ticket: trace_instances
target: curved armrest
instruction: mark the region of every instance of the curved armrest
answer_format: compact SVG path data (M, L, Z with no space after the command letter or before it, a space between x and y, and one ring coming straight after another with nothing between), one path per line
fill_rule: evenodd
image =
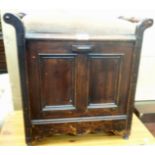
M153 24L153 19L149 18L141 19L142 18L128 17L121 16L117 18L122 19L133 23L137 23L139 25L137 25L140 29L144 31L145 29L151 27Z

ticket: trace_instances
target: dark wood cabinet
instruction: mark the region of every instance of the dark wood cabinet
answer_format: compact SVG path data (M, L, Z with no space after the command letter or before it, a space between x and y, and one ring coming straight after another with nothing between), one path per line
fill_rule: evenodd
M120 114L124 117L126 107L125 103L127 102L127 93L123 93L128 91L131 66L133 42L125 43L126 42L107 43L103 41L76 42L72 41L53 41L37 40L33 41L29 39L26 43L27 59L28 64L27 66L29 78L30 91L30 95L32 114L34 119L38 118L41 119L53 117L72 117L91 116ZM81 52L81 48L85 48L85 46L94 47L88 51ZM77 51L73 51L73 46L77 46ZM40 102L40 108L36 102L36 100Z
M16 31L19 62L23 100L23 106L25 123L26 139L28 144L38 139L55 134L70 134L75 135L87 133L94 133L103 131L121 135L127 138L130 133L134 98L141 47L144 30L152 25L153 21L151 19L147 19L140 22L136 21L138 24L131 24L129 19L116 19L120 22L131 25L131 31L122 29L122 31L109 34L107 31L112 32L107 29L102 35L102 31L88 28L92 34L88 38L84 34L80 39L72 34L37 32L37 27L35 32L28 29L24 17L20 20L17 16L8 13L4 15L4 20L15 27ZM123 28L122 24L119 28ZM26 27L26 33L25 31L24 27ZM131 33L125 33L126 31Z

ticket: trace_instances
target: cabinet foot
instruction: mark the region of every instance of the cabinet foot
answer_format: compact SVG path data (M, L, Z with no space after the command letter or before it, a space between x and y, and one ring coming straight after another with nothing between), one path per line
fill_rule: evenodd
M128 140L129 138L129 134L125 134L124 136L123 134L123 139Z

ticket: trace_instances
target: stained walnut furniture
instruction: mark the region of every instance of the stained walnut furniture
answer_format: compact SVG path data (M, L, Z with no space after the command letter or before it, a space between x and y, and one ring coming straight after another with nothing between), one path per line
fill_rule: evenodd
M70 14L64 13L53 13L53 15L44 16L26 15L21 20L18 16L8 13L4 14L4 21L14 26L16 33L19 64L23 103L24 117L26 137L27 144L37 141L45 137L56 134L69 134L76 135L80 134L97 133L103 131L121 135L127 139L130 133L134 99L140 54L144 30L153 24L152 19L147 19L140 21L131 21L122 17L115 20L105 20L98 16L90 16L83 14L74 13Z

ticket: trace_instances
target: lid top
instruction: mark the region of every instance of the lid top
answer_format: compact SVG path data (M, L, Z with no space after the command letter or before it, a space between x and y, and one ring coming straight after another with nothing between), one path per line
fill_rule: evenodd
M69 35L82 36L86 37L88 36L92 36L117 35L133 35L135 34L136 24L126 21L122 19L114 18L110 18L110 19L106 17L100 12L81 12L83 13L77 12L68 12L70 11L64 12L65 11L61 12L56 11L58 12L53 12L49 14L45 13L41 14L29 14L23 17L22 20L24 24L27 33L38 33L62 35Z

